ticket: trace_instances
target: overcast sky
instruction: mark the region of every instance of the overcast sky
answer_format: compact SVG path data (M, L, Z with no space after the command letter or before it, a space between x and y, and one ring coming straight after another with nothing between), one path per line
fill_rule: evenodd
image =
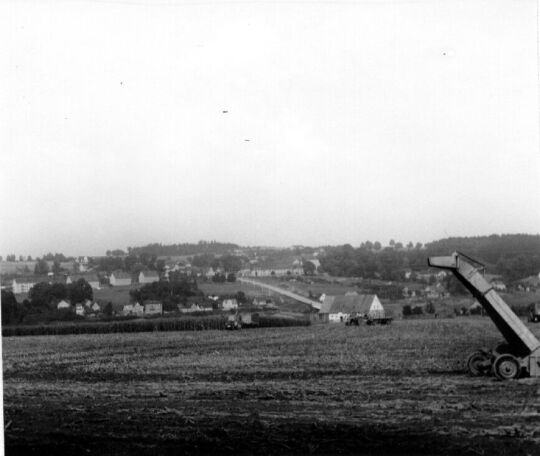
M155 242L172 243L214 239L246 245L338 244L368 241L428 241L449 236L540 232L540 172L536 2L532 0L400 1L151 1L16 0L0 2L0 188L2 195L0 254L40 255L51 250L69 254L103 254L106 250Z

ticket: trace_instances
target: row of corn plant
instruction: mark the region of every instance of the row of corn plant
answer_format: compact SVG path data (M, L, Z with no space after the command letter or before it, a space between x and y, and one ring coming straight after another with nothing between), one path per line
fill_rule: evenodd
M69 322L52 325L30 325L6 326L2 328L2 337L14 336L47 335L88 334L119 333L165 331L221 330L225 328L226 316L217 316L170 318L162 318L91 322L80 323L76 322ZM310 320L287 318L276 316L261 316L259 322L260 327L306 326L310 324Z

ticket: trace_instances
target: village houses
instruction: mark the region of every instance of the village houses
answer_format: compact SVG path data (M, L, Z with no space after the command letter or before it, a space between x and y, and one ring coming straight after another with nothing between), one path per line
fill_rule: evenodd
M222 303L222 309L225 310L231 310L238 309L238 303L236 299L224 299Z
M140 304L137 302L133 304L128 304L124 305L122 311L122 315L127 316L137 316L142 317L144 314L144 307Z
M210 306L204 306L200 304L199 304L194 303L190 305L192 306L186 307L181 306L179 303L178 308L181 313L187 313L206 312L210 312L214 309Z

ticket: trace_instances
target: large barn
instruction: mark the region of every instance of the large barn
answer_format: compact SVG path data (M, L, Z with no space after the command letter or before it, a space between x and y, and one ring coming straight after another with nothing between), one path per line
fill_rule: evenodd
M369 316L375 318L384 318L384 309L379 299L376 295L370 295L354 294L350 295L326 296L321 306L319 313L319 318L324 321L335 322L339 322L344 321L351 316Z

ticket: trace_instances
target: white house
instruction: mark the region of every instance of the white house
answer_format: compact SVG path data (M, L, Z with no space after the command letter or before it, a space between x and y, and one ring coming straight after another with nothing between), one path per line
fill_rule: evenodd
M186 308L180 305L178 305L178 309L183 313L206 312L213 311L212 307L204 307L199 304L197 304L193 303L191 306Z
M485 279L495 290L500 291L506 291L507 287L503 280L503 277L499 275L486 273L484 276Z
M57 309L60 310L64 310L69 309L71 308L71 304L68 302L64 300L61 300L57 305Z
M82 303L77 303L75 309L75 313L80 316L84 316L85 314L85 308Z
M210 278L214 277L217 273L219 271L213 270L215 269L211 267L209 268L203 269L202 274L202 275L207 277Z
M222 306L223 310L231 310L236 309L238 308L238 304L236 299L225 299L224 301L223 299Z
M155 271L148 270L144 271L140 271L138 280L140 284L146 284L155 282L159 281L159 276L157 272Z
M144 307L137 302L134 304L128 304L124 306L122 310L122 314L126 316L130 315L143 316L144 314Z
M133 304L126 304L128 305L124 305L122 309L122 313L124 316L131 315L132 315L133 311Z
M26 293L37 283L41 281L48 281L48 279L41 280L35 277L23 277L19 278L14 278L12 281L12 289L14 294Z
M123 271L114 271L111 275L109 279L110 284L113 286L127 286L131 285L131 275Z
M339 322L344 321L351 316L369 316L375 318L381 318L385 315L383 307L379 299L376 295L362 295L358 294L355 295L326 296L319 312L319 319L326 320L332 322Z

